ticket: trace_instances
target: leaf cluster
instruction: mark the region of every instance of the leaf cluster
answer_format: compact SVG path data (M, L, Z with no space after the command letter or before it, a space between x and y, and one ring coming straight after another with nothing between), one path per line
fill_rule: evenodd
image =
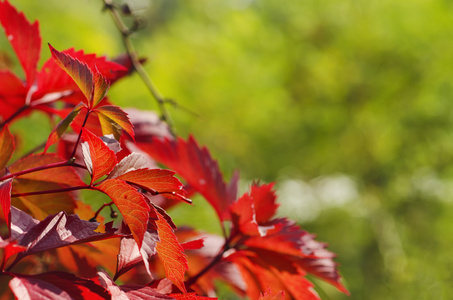
M9 289L1 292L12 292L17 299L43 298L52 299L204 299L214 294L217 280L224 281L239 294L255 299L320 299L307 277L309 273L322 279L346 293L331 252L311 235L286 218L276 218L277 200L272 184L254 185L241 197L237 196L239 176L236 172L228 183L207 148L200 146L192 135L188 140L173 136L164 121L151 124L145 129L138 130L142 113L134 111L129 114L121 108L110 103L106 95L110 86L131 72L131 62L123 59L115 61L71 49L60 51L48 44L52 56L39 71L37 67L41 46L38 21L32 24L6 0L0 3L0 22L24 71L25 79L21 79L10 70L0 70L0 181L1 227L0 247L3 251L1 261L0 280L8 283ZM33 111L41 111L51 118L61 118L43 144L43 152L28 154L16 161L10 162L16 150L15 137L9 128L13 122L28 115ZM224 232L223 236L210 235L189 227L177 229L166 209L174 205L190 205L189 197L198 192L213 208ZM112 200L96 210L81 201L80 190L92 190L106 195ZM104 207L110 207L112 220L118 216L113 207L119 211L119 220L114 222L98 216ZM170 169L157 168L158 163Z

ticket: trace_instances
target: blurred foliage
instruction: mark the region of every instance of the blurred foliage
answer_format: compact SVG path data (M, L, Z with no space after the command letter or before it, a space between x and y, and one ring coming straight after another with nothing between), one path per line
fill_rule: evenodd
M133 36L140 55L148 58L146 68L163 94L177 102L177 107L170 108L178 133L183 136L193 133L201 143L208 146L227 174L237 167L245 180L260 178L267 181L281 180L280 193L295 198L288 203L282 196L282 212L297 214L297 209L313 210L312 218L301 218L302 226L330 244L330 250L337 253L341 271L354 299L446 299L452 294L453 258L449 255L453 239L453 134L453 86L452 81L453 51L453 2L446 0L380 1L376 0L336 1L219 0L176 1L172 0L128 1L131 10L143 19L143 28ZM12 2L29 17L39 19L44 42L51 42L58 50L69 47L114 56L124 51L120 37L108 15L102 12L102 1L87 0L77 1L58 0L40 1L17 0ZM113 86L109 95L117 105L156 109L155 103L135 75ZM328 183L333 178L347 178L349 192L340 202L328 201L346 187ZM348 299L322 283L318 292L326 299ZM43 58L50 56L44 47ZM288 185L289 178L297 180Z

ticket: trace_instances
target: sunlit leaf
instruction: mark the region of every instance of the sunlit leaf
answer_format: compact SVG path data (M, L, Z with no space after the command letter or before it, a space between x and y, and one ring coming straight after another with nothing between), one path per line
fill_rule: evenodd
M111 133L118 137L121 135L121 130L126 131L130 137L134 138L134 133L133 126L128 117L127 113L119 107L111 105L105 105L99 107L94 110L98 116L103 130L103 134L109 134Z
M171 227L160 213L157 214L159 218L156 222L159 234L160 242L158 242L156 247L158 255L164 267L166 276L169 279L183 292L187 292L184 283L184 279L185 273L188 269L187 257L184 253L184 249L180 244Z
M88 169L92 176L91 183L95 182L103 176L109 173L114 167L118 163L114 152L98 137L86 129L84 127L82 130L82 137L86 143L82 144L82 150L85 162Z
M74 81L80 89L84 95L86 99L86 103L89 108L92 107L91 103L93 98L94 88L93 78L93 74L87 64L82 62L66 53L60 52L55 49L49 44L49 46L52 56L57 64L64 70L68 73L68 74Z
M135 240L140 248L141 248L144 236L147 230L150 207L144 197L135 189L121 180L117 179L110 179L104 181L99 185L95 187L109 196L118 208L122 215L126 223L129 227Z

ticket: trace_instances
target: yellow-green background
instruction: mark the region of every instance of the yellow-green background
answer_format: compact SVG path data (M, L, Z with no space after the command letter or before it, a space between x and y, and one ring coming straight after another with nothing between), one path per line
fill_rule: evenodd
M453 137L453 1L443 0L323 0L226 0L146 1L130 1L132 8L146 20L146 27L132 37L140 55L148 58L146 69L162 93L197 115L169 106L178 133L184 137L191 133L217 157L227 177L235 169L240 169L244 187L255 178L265 182L276 181L282 205L281 214L297 218L303 228L316 233L319 240L329 242L329 249L337 253L341 272L351 293L349 298L318 282L317 289L324 299L449 299L453 293ZM71 47L115 57L124 51L118 34L109 15L102 12L102 0L45 0L11 0L31 20L39 19L44 44L49 42L59 50ZM154 110L156 106L137 76L133 76L116 84L109 92L111 100L118 105ZM14 129L18 131L33 131L28 138L40 143L42 136L35 131L34 119ZM210 213L201 213L194 222L208 230L215 225L201 221ZM179 220L190 220L179 210L175 214ZM47 60L49 52L44 46L42 57Z

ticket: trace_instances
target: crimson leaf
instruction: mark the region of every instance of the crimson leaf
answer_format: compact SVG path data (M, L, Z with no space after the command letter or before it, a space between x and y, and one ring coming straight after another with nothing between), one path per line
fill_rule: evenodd
M218 164L211 156L207 148L199 146L192 136L186 141L180 138L176 140L153 138L151 142L147 143L137 143L141 148L153 158L175 171L185 179L190 186L203 195L216 211L221 221L229 220L230 216L228 208L231 203L236 199L238 180L237 174L234 175L229 184L226 184L220 171Z
M12 46L24 70L27 80L28 86L32 86L35 80L37 64L39 59L41 44L41 38L39 34L39 26L37 21L32 24L28 22L23 13L19 13L8 1L0 2L0 21L5 31L6 35Z

